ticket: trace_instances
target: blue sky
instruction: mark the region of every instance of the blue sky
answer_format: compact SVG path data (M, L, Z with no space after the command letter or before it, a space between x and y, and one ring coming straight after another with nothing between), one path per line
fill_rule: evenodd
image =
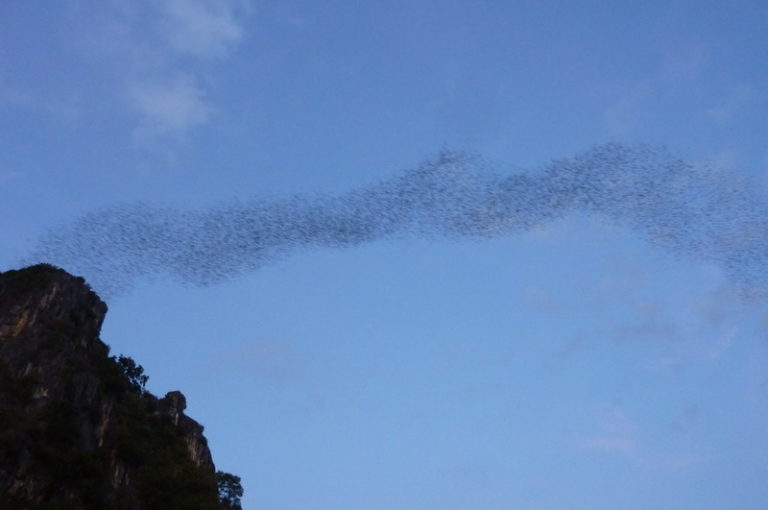
M190 415L204 424L218 467L243 477L245 508L643 509L764 509L768 503L768 358L766 301L750 298L707 253L671 253L649 242L640 232L595 215L575 213L518 234L486 240L391 238L349 247L302 250L214 286L201 287L162 277L136 281L132 291L113 298L102 336L115 352L131 355L146 368L155 394L180 388L188 397ZM759 199L768 196L767 4L760 2L467 2L450 1L388 2L200 0L30 2L11 0L0 4L0 229L0 268L9 269L24 261L43 232L105 207L138 202L184 210L293 195L343 193L415 167L445 148L477 153L501 175L536 168L607 142L663 144L699 169L746 182ZM53 262L98 281L89 264L64 257Z

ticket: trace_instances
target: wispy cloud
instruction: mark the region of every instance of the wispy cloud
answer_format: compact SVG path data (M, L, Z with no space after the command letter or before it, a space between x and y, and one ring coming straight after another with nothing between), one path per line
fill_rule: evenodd
M648 104L653 95L653 85L647 80L643 80L632 85L611 104L606 109L603 114L603 121L606 127L613 136L625 136L633 131L636 127L643 119L644 112L648 110Z
M215 109L213 102L203 84L208 76L207 63L227 57L244 38L245 28L243 22L251 10L246 0L143 0L128 2L116 0L103 5L100 10L99 28L91 42L93 52L109 59L112 74L118 80L116 91L123 104L136 119L135 134L137 139L143 141L153 138L177 138L209 122Z
M306 356L289 341L281 338L259 338L247 343L227 349L222 349L214 363L227 367L227 373L234 372L258 379L263 383L283 385L299 382L310 376L310 365Z
M706 114L712 119L721 122L726 122L732 120L743 110L745 110L756 96L755 92L751 86L747 84L740 84L731 87L725 96L720 99L719 103L707 109Z
M188 54L200 57L220 57L225 55L243 38L243 29L237 21L238 10L243 8L244 4L238 2L217 0L168 0L162 4L163 16L159 24L166 36L170 49L179 53Z
M637 446L635 436L636 425L629 419L621 409L614 407L605 412L598 418L597 429L597 433L585 439L583 445L588 449L620 454L630 458L635 458L637 451Z
M747 81L732 68L722 55L718 55L711 45L699 42L693 42L668 49L654 69L633 81L629 81L616 88L613 96L602 112L603 124L612 135L624 137L638 134L646 124L659 121L658 111L676 110L681 115L699 118L705 128L707 124L724 125L741 121L743 117L757 110L756 105L765 101L759 82Z
M634 134L639 127L648 123L651 114L672 91L677 94L684 92L687 97L697 93L709 67L712 59L709 48L705 45L695 43L669 49L659 63L656 69L641 78L625 84L622 90L617 90L618 94L603 112L603 122L607 130L614 136L625 137Z
M173 78L153 83L149 81L133 84L131 102L142 119L136 134L141 138L149 136L179 133L205 123L209 119L211 112L211 106L206 102L205 93L189 75L181 74Z
M27 89L17 84L10 83L7 77L0 76L0 109L7 109L20 108L25 110L61 118L66 119L72 119L77 117L80 112L80 106L77 98L56 96L48 96L34 93Z
M668 86L683 86L699 82L706 73L708 68L712 65L713 57L711 48L706 43L690 41L678 47L670 48L664 57L659 78L661 83Z
M640 425L633 419L628 416L621 407L611 406L600 413L596 418L595 431L584 439L581 446L587 451L604 453L621 456L633 463L650 469L666 471L677 471L689 468L699 462L699 457L694 453L680 450L676 447L663 446L643 435Z

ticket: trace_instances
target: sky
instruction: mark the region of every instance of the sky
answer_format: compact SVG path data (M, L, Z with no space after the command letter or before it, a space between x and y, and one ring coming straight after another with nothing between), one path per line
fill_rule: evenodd
M153 394L180 389L188 398L188 414L204 425L217 468L242 476L245 509L632 509L761 510L768 506L768 248L768 29L768 5L761 1L575 2L513 1L326 2L233 0L164 0L41 2L6 0L0 7L0 270L46 260L87 278L110 305L101 339L145 367Z

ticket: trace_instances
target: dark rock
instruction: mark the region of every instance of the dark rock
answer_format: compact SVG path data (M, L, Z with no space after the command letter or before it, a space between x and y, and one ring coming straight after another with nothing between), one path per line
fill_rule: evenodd
M46 509L51 508L92 509L114 508L130 510L173 509L221 509L216 488L215 469L201 425L184 414L187 399L177 390L160 399L133 385L98 334L108 308L83 280L51 265L39 265L0 274L0 508Z

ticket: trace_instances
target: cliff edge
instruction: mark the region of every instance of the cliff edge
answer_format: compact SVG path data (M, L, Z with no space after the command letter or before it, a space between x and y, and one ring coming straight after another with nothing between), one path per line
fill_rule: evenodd
M109 347L98 337L108 307L83 280L55 267L43 264L0 274L0 509L121 509L130 510L207 509L216 510L240 508L238 496L243 494L236 476L216 472L201 425L184 414L186 399L180 391L169 392L163 399L145 392L143 369L129 358L109 356ZM228 486L221 487L222 474Z

